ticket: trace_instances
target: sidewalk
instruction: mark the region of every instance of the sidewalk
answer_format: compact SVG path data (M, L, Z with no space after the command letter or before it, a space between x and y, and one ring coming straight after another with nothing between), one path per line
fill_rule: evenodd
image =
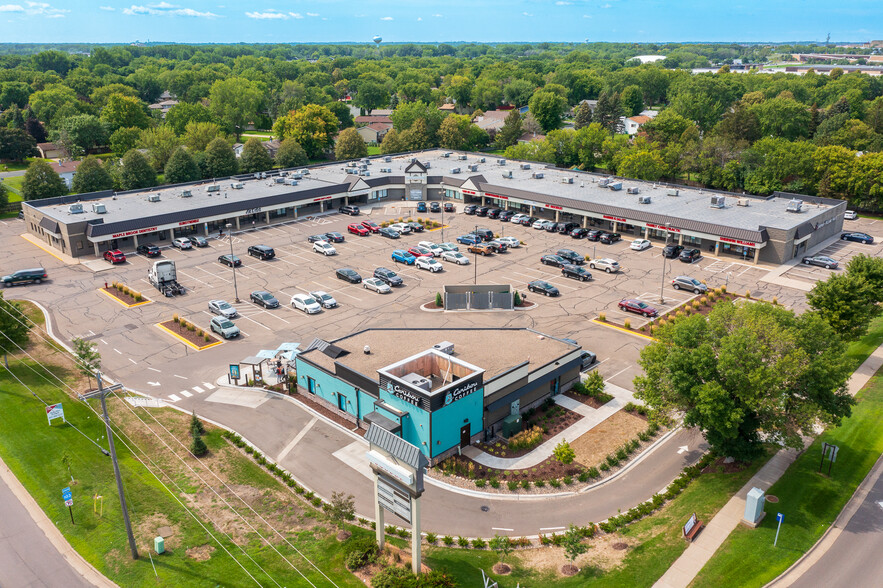
M744 513L746 495L755 486L767 491L781 476L800 453L792 449L782 449L766 465L739 490L706 526L684 552L654 586L661 588L687 587L739 523ZM873 375L883 366L883 346L879 346L853 374L848 383L849 394L853 396L865 386ZM805 447L813 440L809 438L805 441ZM820 557L824 551L820 551L815 557Z

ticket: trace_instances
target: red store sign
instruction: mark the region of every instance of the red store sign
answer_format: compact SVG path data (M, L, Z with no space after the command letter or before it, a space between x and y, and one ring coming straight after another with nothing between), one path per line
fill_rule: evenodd
M461 191L465 194L473 195L476 195L476 192L468 190L463 190Z
M756 247L756 243L752 242L738 240L724 237L720 237L719 240L722 242L732 243L752 247Z
M545 204L544 207L547 208L557 210L563 210L563 208L557 205Z
M312 202L317 202L327 200L331 200L332 198L332 196L328 196L324 197L313 198Z
M647 227L656 229L669 231L677 233L681 233L681 230L677 228L673 228L655 224L651 223L646 223Z
M503 196L491 193L489 193L485 192L485 196L488 197L500 199L504 200L508 200L509 199L507 196Z
M125 237L147 233L153 232L157 230L157 227L151 227L149 228L139 229L111 235L111 238L118 238Z
M179 226L183 226L198 223L200 219L193 219L195 220L190 220L179 222Z
M624 218L621 218L607 215L603 215L603 218L609 220L626 223L628 221Z

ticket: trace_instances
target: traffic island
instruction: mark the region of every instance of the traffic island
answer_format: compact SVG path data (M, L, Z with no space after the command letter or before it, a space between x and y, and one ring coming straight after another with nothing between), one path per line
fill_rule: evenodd
M157 327L194 349L199 351L213 347L221 344L224 342L194 324L175 315L172 320L156 324Z
M122 305L127 308L131 308L148 304L152 302L139 292L135 291L121 283L117 282L113 282L109 285L105 282L105 287L98 290Z

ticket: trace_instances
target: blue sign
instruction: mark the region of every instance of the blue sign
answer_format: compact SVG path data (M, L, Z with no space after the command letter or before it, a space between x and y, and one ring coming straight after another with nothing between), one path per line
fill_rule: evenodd
M68 486L62 490L62 495L63 499L67 501L72 499L72 495L71 490Z
M784 521L784 514L780 513L777 513L777 521L780 523Z
M240 366L237 364L230 364L229 367L230 378L234 380L240 379Z

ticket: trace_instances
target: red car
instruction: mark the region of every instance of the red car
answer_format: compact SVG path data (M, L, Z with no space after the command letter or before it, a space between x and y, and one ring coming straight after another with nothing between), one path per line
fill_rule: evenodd
M119 250L112 250L104 253L104 259L108 261L113 264L122 263L126 262L126 255Z
M362 236L368 236L370 233L369 229L361 224L350 224L347 228L348 232Z
M630 312L634 312L642 315L646 317L654 317L658 315L658 313L656 309L639 300L631 299L624 299L618 303L619 310Z
M420 246L414 246L410 248L407 251L416 257L433 257L434 255L430 249Z
M378 233L380 229L380 226L375 223L371 221L361 221L361 225L369 230L373 233Z

